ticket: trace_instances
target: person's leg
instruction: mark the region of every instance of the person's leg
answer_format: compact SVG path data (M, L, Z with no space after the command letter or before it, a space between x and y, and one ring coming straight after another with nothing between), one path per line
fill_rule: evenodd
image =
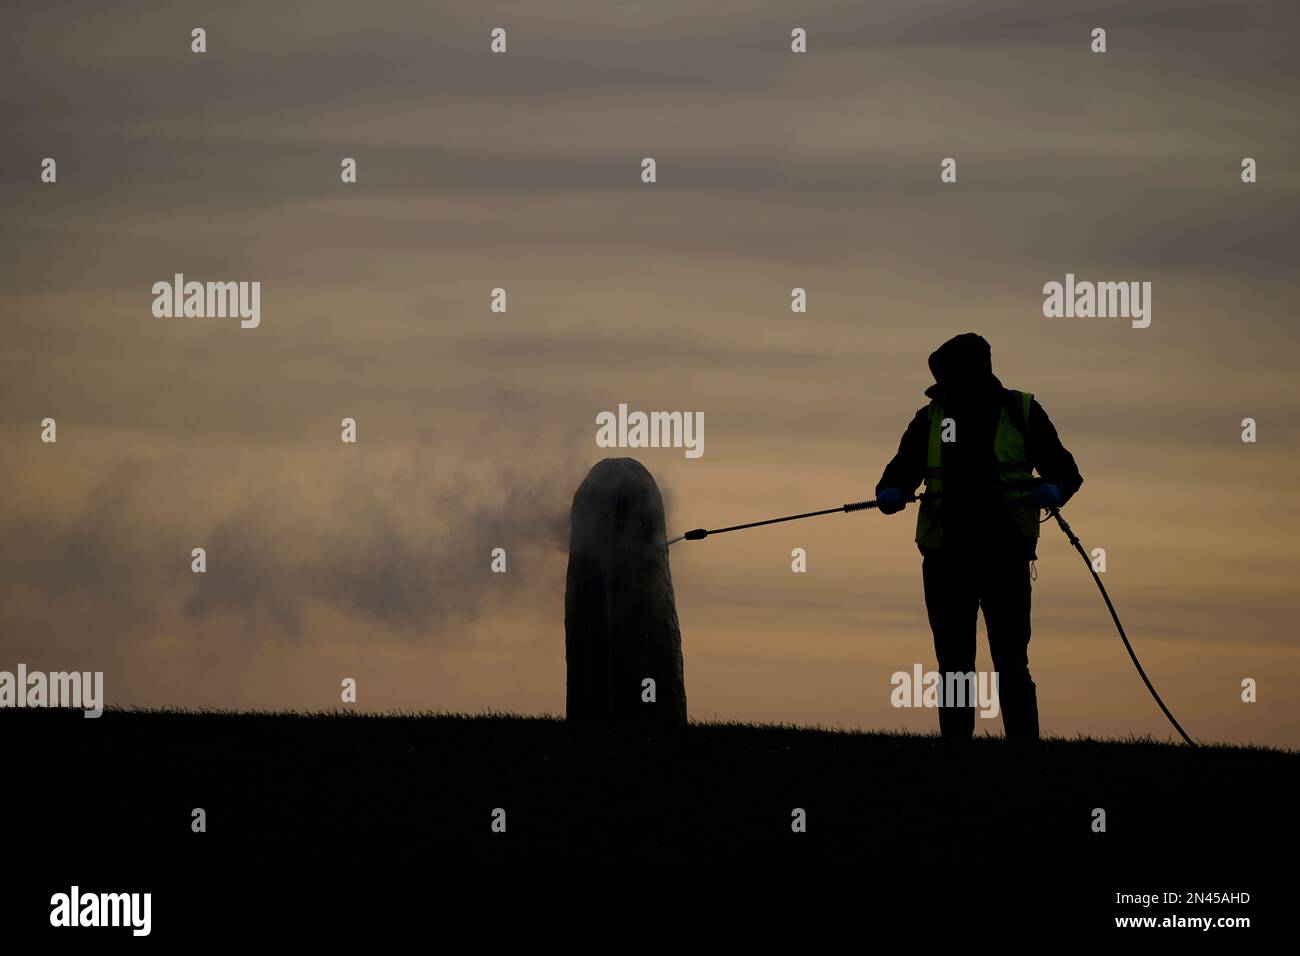
M1031 633L1031 590L1029 562L1019 555L996 556L991 554L981 566L980 602L983 609L994 668L998 675L998 695L1006 737L1011 742L1037 741L1039 735L1036 688L1029 671L1027 649Z
M923 577L926 606L933 637L940 675L946 686L949 672L964 674L973 672L975 668L978 595L970 562L942 552L926 554L923 560ZM941 685L939 716L941 734L946 740L969 741L974 731L974 710L969 699L964 707L946 706Z

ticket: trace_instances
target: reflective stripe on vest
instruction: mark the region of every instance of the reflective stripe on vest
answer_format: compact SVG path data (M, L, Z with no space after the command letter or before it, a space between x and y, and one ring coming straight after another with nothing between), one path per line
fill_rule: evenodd
M1001 480L1008 483L1027 483L1033 476L1027 459L1025 437L1011 420L1003 403L994 437L994 451ZM930 427L925 474L925 491L930 492L943 492L942 445L943 406L936 399L930 403ZM941 500L921 501L918 513L916 542L924 548L942 548ZM1003 499L1018 530L1027 539L1037 539L1040 530L1037 509L1015 506L1031 493L1023 488L1008 488L1003 490ZM1023 420L1027 426L1033 393L1015 392L1020 402Z

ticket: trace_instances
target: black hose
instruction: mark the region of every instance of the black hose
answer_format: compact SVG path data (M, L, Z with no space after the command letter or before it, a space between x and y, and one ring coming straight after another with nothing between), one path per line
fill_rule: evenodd
M1048 509L1068 538L1070 542L1082 556L1102 595L1124 645L1138 672L1150 693L1166 717L1188 745L1194 748L1198 746L1184 730L1160 697L1141 665L1126 634L1119 617L1099 575L1078 538L1061 515L1058 509L1053 507Z
M1100 591L1125 647L1143 682L1162 711L1187 744L1194 749L1198 746L1179 724L1161 698L1145 672L1130 643L1119 617L1100 577L1078 538L1056 508L1052 507L1047 509L1082 557ZM879 504L875 499L844 504L840 507L775 518L716 529L694 529L668 543L672 543L683 538L687 540L700 540L712 535L829 514L849 512L878 508ZM940 492L931 492L921 495L910 495L903 499L904 503L942 497ZM1032 479L1015 485L1031 486L1036 483ZM1026 504L1033 500L1026 498Z

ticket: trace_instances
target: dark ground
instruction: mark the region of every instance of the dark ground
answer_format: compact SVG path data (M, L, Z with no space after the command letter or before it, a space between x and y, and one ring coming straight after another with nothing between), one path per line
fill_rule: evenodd
M71 711L0 711L0 729L10 768L1 798L8 856L63 865L41 869L66 890L70 872L129 873L146 883L164 873L266 881L273 873L373 873L385 878L409 865L449 872L554 873L571 867L592 874L648 873L665 867L692 878L792 880L833 866L847 873L869 903L871 887L914 881L921 899L942 885L945 893L993 895L1011 907L1055 901L1064 912L1126 913L1113 904L1115 891L1253 890L1257 907L1270 898L1269 867L1295 858L1297 753L1255 748L1177 746L1146 741L1049 740L1028 754L988 738L955 755L930 736L700 723L675 733L575 728L558 719L513 717L312 715L110 711L93 721ZM807 833L791 833L791 810L807 810ZM191 810L207 811L207 833L191 833ZM491 813L506 809L507 833L491 833ZM1090 829L1095 807L1106 809L1107 833Z

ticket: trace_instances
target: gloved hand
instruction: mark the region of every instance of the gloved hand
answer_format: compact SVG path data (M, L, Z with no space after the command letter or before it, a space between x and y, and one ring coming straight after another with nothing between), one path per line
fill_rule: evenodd
M904 510L905 504L900 490L896 488L884 488L877 491L876 500L878 504L878 509L882 514L891 515Z
M1064 498L1060 488L1054 484L1045 482L1033 487L1032 498L1040 509L1062 506Z

